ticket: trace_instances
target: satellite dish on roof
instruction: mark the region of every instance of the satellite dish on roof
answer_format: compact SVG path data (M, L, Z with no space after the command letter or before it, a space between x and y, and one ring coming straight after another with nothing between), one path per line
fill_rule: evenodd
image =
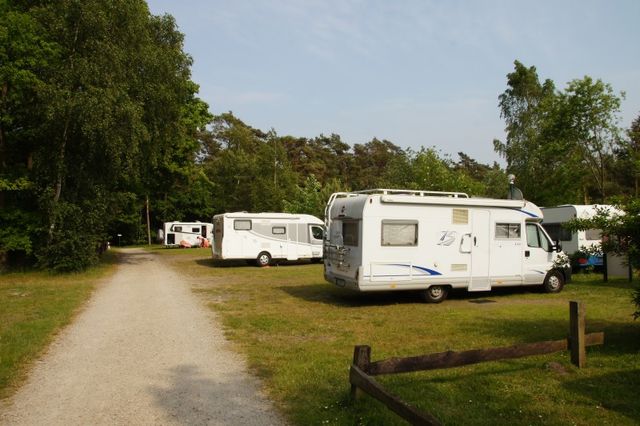
M508 193L507 198L511 200L522 200L524 199L522 191L515 186L515 179L516 179L515 175L511 174L508 175L509 183L509 189Z

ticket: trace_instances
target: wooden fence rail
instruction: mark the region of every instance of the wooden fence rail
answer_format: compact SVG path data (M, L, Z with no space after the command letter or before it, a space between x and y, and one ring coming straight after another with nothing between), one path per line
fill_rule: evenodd
M571 362L580 368L586 366L586 346L599 345L604 343L604 332L585 334L585 305L581 302L570 301L570 329L568 338L560 340L531 343L499 348L481 349L458 352L451 351L404 358L392 358L371 363L371 348L366 345L355 346L353 361L350 371L350 380L352 397L356 398L363 392L381 401L391 410L413 425L436 425L440 424L436 418L411 406L385 390L373 377L377 375L402 373L455 367L478 363L552 353L567 350L571 351Z

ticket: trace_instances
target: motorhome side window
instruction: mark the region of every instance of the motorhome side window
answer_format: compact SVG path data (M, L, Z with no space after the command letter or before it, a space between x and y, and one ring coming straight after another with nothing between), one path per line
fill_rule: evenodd
M518 223L496 223L495 232L495 239L520 239L521 233L521 225Z
M200 228L194 227L191 232L194 233L198 233L200 232Z
M535 224L527 224L526 227L527 243L529 247L536 248L542 248L547 251L550 251L551 245L546 236L539 227Z
M415 221L405 221L383 220L382 223L382 227L381 246L416 246L418 241L418 223Z
M358 222L342 222L342 228L343 244L346 246L350 246L357 247L359 242L358 235Z
M182 232L182 226L174 226L172 230L175 232Z
M251 230L252 228L251 220L244 220L236 219L234 222L234 230Z
M281 235L286 233L286 228L284 227L272 227L272 234L279 234Z

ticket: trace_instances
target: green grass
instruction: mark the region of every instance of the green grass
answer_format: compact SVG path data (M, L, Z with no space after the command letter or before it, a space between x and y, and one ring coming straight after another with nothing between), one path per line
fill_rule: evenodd
M164 250L164 260L192 277L195 291L202 295L221 318L227 336L247 358L253 371L263 379L268 393L285 415L295 424L387 425L404 423L381 404L367 396L355 402L349 399L348 370L355 344L371 345L373 361L394 356L401 357L451 350L459 351L565 338L568 332L569 300L583 300L587 310L587 332L605 331L605 346L587 348L587 367L579 370L570 363L568 352L434 371L377 377L388 390L421 409L433 414L446 424L563 425L637 424L640 420L640 322L632 320L631 287L625 280L603 283L597 275L579 276L558 295L520 289L477 294L455 293L440 305L424 304L412 293L359 294L345 292L323 281L322 265L288 265L263 269L247 266L223 267L214 264L206 250Z
M112 251L105 254L101 265L85 273L69 274L52 274L40 271L12 273L0 275L0 399L9 396L24 379L29 366L50 342L57 331L69 323L79 308L89 297L97 281L103 278L115 268L116 256Z

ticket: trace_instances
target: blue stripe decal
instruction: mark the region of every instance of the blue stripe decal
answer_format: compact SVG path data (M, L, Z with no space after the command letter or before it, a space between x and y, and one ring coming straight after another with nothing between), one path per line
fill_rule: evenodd
M531 217L537 218L540 216L537 216L537 215L530 212L523 210L519 209L516 211L519 211Z
M420 270L429 274L430 275L442 275L440 272L430 269L424 267L407 265L401 264L395 264L392 266L398 266L411 268L412 267L416 269Z

